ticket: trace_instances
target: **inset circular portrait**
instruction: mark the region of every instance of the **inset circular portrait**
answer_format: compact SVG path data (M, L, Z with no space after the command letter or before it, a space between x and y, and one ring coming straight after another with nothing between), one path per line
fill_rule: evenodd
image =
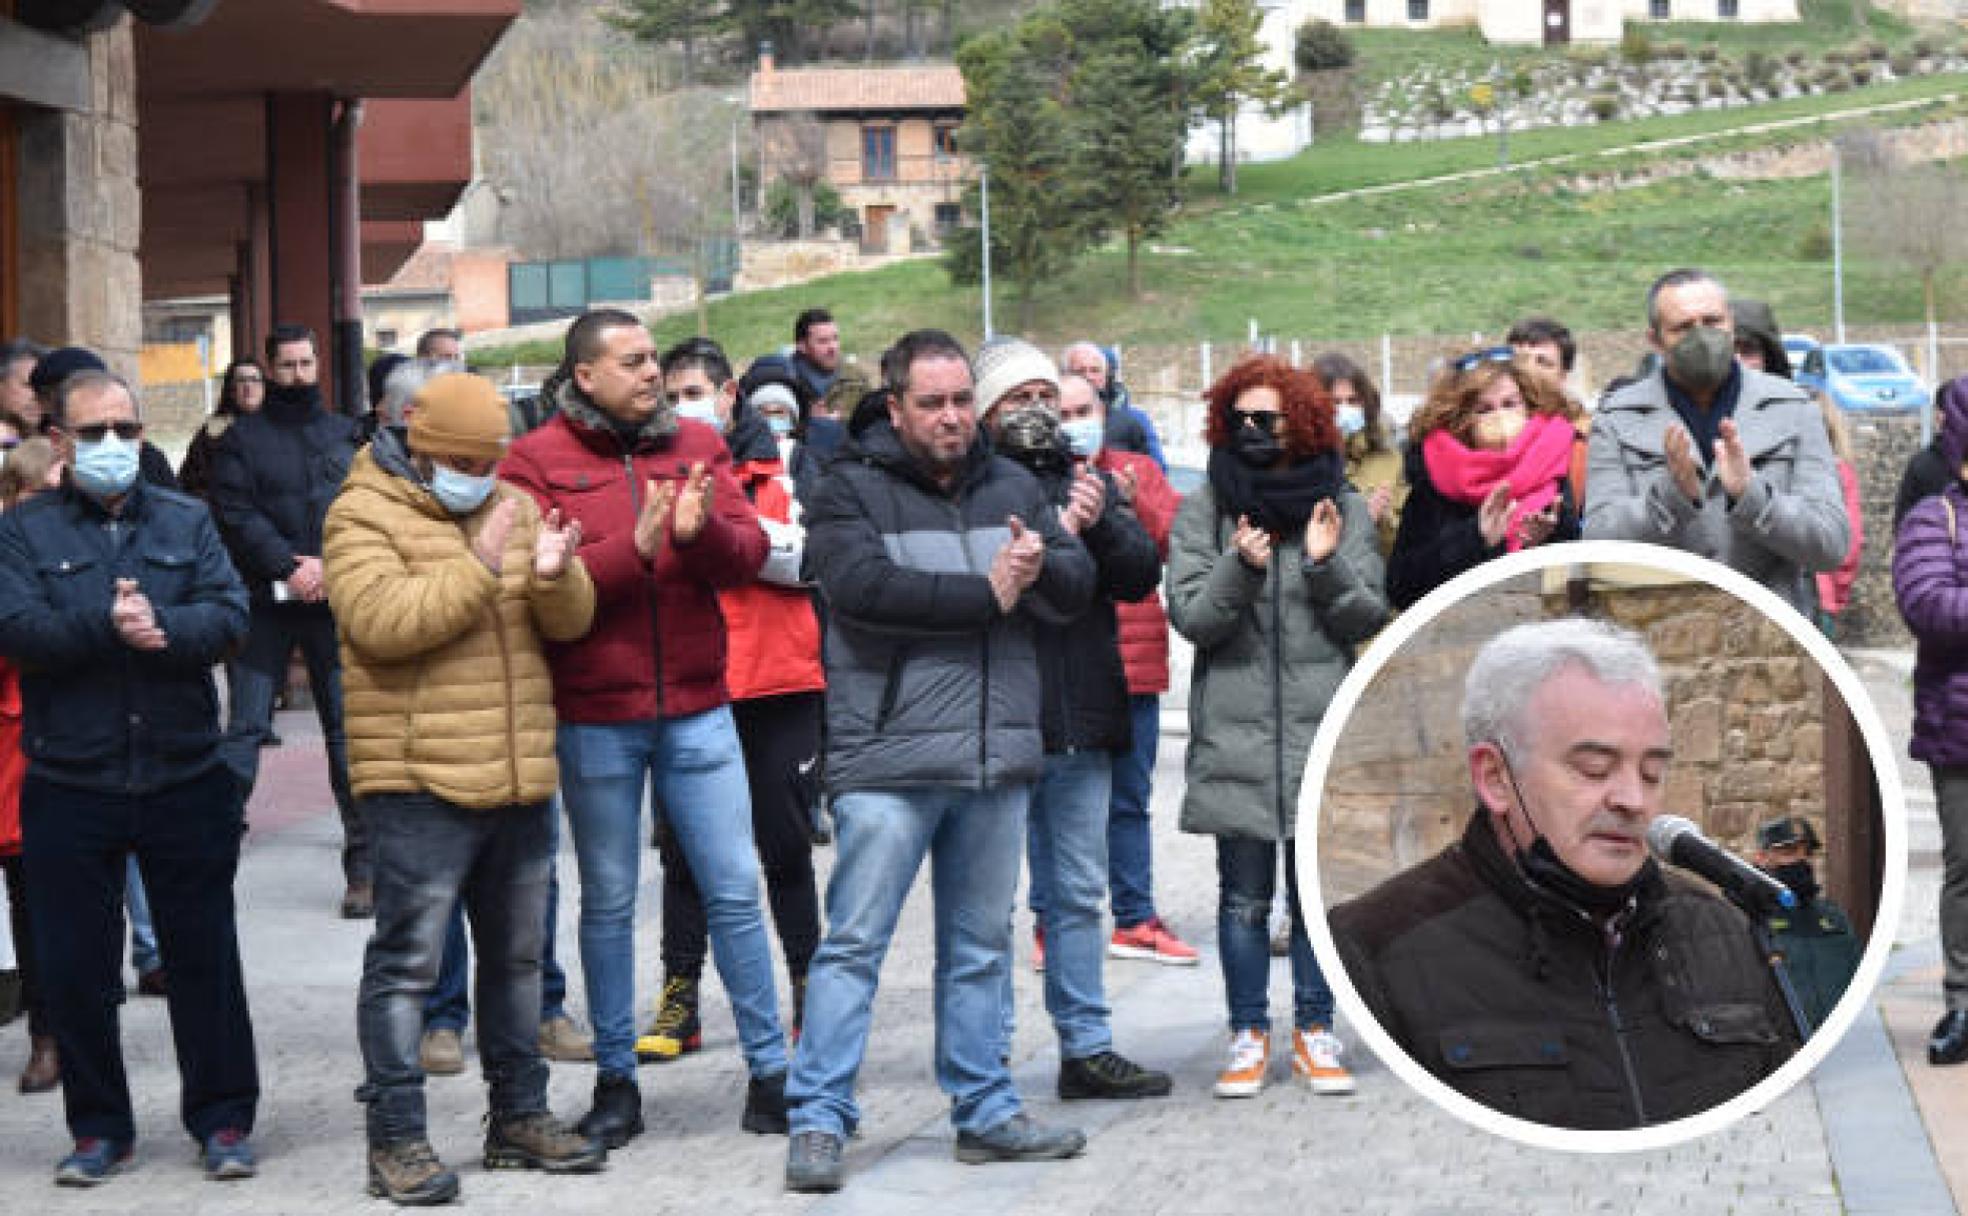
M1889 947L1905 873L1904 812L1886 733L1853 673L1822 634L1767 590L1710 561L1652 546L1593 542L1524 552L1485 565L1431 594L1378 638L1340 689L1314 744L1300 811L1297 856L1315 950L1349 1019L1392 1071L1454 1114L1520 1141L1601 1152L1662 1146L1714 1129L1774 1099L1824 1057L1875 983Z

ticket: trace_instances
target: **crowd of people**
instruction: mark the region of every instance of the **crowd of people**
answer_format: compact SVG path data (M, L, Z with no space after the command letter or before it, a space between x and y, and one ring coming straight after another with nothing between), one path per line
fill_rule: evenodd
M356 1002L371 1191L404 1204L445 1202L460 1190L425 1134L424 1076L459 1071L472 990L489 1105L486 1165L586 1173L644 1130L638 1064L699 1051L706 953L726 993L748 1075L742 1129L788 1136L787 1187L838 1189L881 964L925 858L934 904L936 1066L964 1162L1045 1160L1081 1152L1084 1133L1025 1114L1009 1070L1016 890L1025 871L1062 1099L1153 1099L1173 1084L1115 1044L1102 974L1110 958L1194 966L1199 954L1157 914L1148 818L1172 628L1194 647L1181 829L1214 840L1227 1043L1215 1095L1254 1096L1272 1076L1268 923L1283 866L1292 995L1291 1074L1320 1094L1354 1089L1296 888L1295 819L1310 742L1354 657L1400 608L1500 554L1585 536L1650 541L1722 560L1804 610L1834 610L1859 548L1857 522L1820 406L1772 369L1714 276L1686 269L1662 276L1645 300L1651 364L1586 410L1574 385L1572 335L1550 318L1527 318L1503 345L1450 356L1401 434L1365 371L1344 357L1241 359L1206 390L1206 476L1185 499L1169 483L1154 422L1131 400L1112 351L1085 341L1053 356L1017 338L966 347L934 329L901 335L871 375L844 357L838 324L817 308L797 318L792 349L737 366L702 337L662 351L637 316L603 308L578 317L538 397L510 401L463 365L449 330L372 369L368 420L326 408L315 334L277 325L260 362L236 362L176 475L146 438L138 394L86 351L0 350L0 633L0 837L35 1049L22 1089L62 1087L74 1147L56 1181L94 1185L128 1161L135 1132L117 1037L122 912L147 898L185 1086L184 1121L214 1179L250 1176L258 1086L231 899L245 812L292 652L303 656L343 831L343 917L374 919ZM575 854L587 1036L568 1014L555 940L555 855L564 829ZM663 864L661 967L653 1018L637 1031L636 893L652 836ZM571 1122L546 1107L547 1060L593 1061L593 1103ZM823 903L811 851L830 842L836 857ZM788 972L776 977L765 908Z

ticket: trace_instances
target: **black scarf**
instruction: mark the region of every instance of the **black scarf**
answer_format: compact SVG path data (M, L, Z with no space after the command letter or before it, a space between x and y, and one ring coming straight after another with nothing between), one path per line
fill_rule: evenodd
M1222 516L1233 520L1241 516L1274 535L1285 536L1303 531L1315 506L1324 499L1336 500L1344 482L1344 462L1338 451L1326 451L1298 460L1281 470L1259 470L1251 468L1225 447L1211 450L1206 473Z

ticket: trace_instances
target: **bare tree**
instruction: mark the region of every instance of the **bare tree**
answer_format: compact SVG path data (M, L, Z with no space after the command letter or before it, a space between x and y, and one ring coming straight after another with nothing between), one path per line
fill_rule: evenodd
M798 217L797 235L800 240L811 239L815 228L815 194L817 186L825 180L828 163L826 126L811 114L796 114L774 122L765 138L767 158L772 170L794 190Z
M1939 322L1939 287L1955 269L1968 262L1968 227L1959 223L1960 201L1968 181L1959 168L1945 162L1917 163L1877 132L1863 131L1839 139L1838 149L1853 184L1848 211L1855 252L1919 276L1925 317L1930 326Z

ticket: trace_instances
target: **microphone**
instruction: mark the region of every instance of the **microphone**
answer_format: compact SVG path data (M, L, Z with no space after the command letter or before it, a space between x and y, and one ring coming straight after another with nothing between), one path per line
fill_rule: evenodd
M1645 833L1650 850L1660 859L1689 871L1711 882L1753 918L1765 917L1796 906L1796 896L1784 884L1708 839L1692 821L1678 815L1657 815Z

